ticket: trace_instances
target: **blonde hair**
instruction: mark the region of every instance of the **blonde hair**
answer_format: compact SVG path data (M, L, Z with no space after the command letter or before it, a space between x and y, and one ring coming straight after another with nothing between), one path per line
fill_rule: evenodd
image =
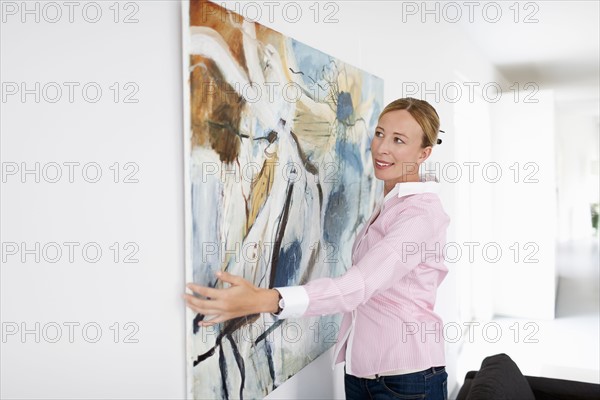
M434 108L426 101L408 97L398 99L387 105L381 113L379 117L380 118L385 114L392 111L401 110L405 110L409 112L412 117L416 120L424 133L421 147L423 148L441 143L441 139L438 139L438 137L440 122L439 116Z

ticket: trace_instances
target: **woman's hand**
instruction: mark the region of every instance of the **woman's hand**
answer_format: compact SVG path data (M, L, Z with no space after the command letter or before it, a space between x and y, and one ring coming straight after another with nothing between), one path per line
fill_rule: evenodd
M189 283L185 286L192 291L207 298L201 299L187 293L183 295L186 301L187 306L192 310L202 315L212 317L208 320L201 321L199 325L204 326L209 326L238 317L265 312L273 313L277 312L278 308L279 295L277 291L273 289L268 289L258 288L248 281L238 276L219 271L215 274L222 281L230 284L231 287L220 289L205 287L193 283Z

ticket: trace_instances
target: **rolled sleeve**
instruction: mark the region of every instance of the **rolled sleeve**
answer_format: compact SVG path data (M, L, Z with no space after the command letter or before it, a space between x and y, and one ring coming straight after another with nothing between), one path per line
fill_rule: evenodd
M309 305L309 297L306 289L302 286L292 286L288 287L275 288L280 294L284 302L284 307L282 311L279 315L275 315L278 319L293 318L297 318L304 315Z

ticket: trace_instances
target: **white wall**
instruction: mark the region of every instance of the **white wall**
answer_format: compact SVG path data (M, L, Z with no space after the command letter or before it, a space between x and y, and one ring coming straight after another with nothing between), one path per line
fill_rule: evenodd
M455 105L455 120L456 134L455 159L465 166L473 166L473 172L466 170L464 176L453 185L456 199L455 220L460 222L455 225L456 232L455 236L457 243L461 243L463 252L455 255L449 252L447 260L459 259L455 264L458 280L458 295L460 306L460 318L465 321L476 320L489 320L493 315L493 293L492 264L485 262L481 249L494 240L493 229L494 212L493 207L493 183L484 175L484 168L492 162L491 129L491 115L490 104L481 96L475 96L473 102L463 99ZM466 243L472 244L478 250L471 253L467 249ZM450 168L446 174L450 178L454 177ZM473 81L465 77L463 82Z
M509 95L494 106L493 121L494 130L493 141L493 158L501 167L502 176L496 177L495 172L490 172L490 179L498 180L494 185L494 221L496 245L502 253L501 257L492 247L488 257L493 260L494 294L494 310L496 314L516 317L550 319L554 318L557 278L555 248L557 224L555 154L555 110L554 91L540 89L530 103L524 101L524 92L518 97Z
M3 333L1 347L1 397L8 398L181 398L185 396L184 310L180 294L184 290L183 249L183 192L179 4L174 2L138 2L137 23L115 23L110 1L98 3L103 15L97 23L86 23L81 14L84 2L75 10L73 23L69 23L67 8L63 8L63 19L53 24L29 14L24 24L5 7L12 2L2 2L1 51L2 108L1 155L3 171L9 172L13 163L31 168L40 163L40 182L36 184L34 175L26 175L23 184L20 174L6 176L1 189L2 243L34 248L36 242L40 243L39 262L30 254L22 263L20 253L9 255L11 248L4 248L1 272L1 312ZM20 95L9 96L12 81L32 88L40 81L40 103L32 93L22 102ZM81 248L89 242L89 257L95 257L94 247L100 248L103 256L95 263L84 260ZM101 87L102 95L95 104L85 100L80 89L88 83L90 101L96 96L93 86ZM94 179L96 162L102 174L97 184L84 181L81 168L90 162L85 178ZM63 242L77 242L73 262L69 262L68 248ZM51 264L56 248L51 242L59 243L63 257ZM65 82L77 82L72 103ZM68 181L68 162L78 162L74 167L73 184ZM62 98L53 104L56 93L51 81L63 89ZM62 179L52 184L56 171L54 162L61 166ZM39 344L34 333L21 336L22 328L35 331L38 322ZM119 21L136 10L120 8ZM124 103L125 97L138 87L139 91L130 98L138 103ZM32 10L37 4L41 13L44 4L20 1ZM120 98L114 103L115 85L120 87ZM138 263L123 262L130 253ZM116 247L111 248L116 241L120 250L115 263ZM73 324L73 338L69 338L69 322ZM89 18L95 18L92 8L87 8ZM124 183L129 173L131 179L139 183ZM101 337L96 340L96 328L101 328ZM120 171L116 184L114 170ZM63 335L57 339L57 326ZM128 81L137 86L124 87ZM117 161L120 167L110 169ZM8 334L17 327L20 332Z
M586 103L575 102L577 103L564 105L557 110L556 123L557 158L558 212L558 237L560 241L578 240L590 237L593 230L591 223L590 203L598 203L600 192L598 170L599 149L598 136L599 129L598 118L591 117Z
M38 24L30 14L22 23L20 9L3 8L1 32L1 70L4 96L24 81L28 88L57 81L64 95L56 104L48 101L55 97L53 85L47 85L38 104L30 94L22 103L19 92L2 100L1 153L4 172L23 162L31 169L37 161L44 175L37 184L32 175L8 175L2 185L2 243L25 243L29 249L37 242L48 251L38 264L30 254L24 262L6 246L1 271L3 340L1 366L1 397L36 398L184 398L185 390L184 306L180 296L183 290L183 180L180 3L173 1L138 1L127 7L121 2L117 24L111 2L98 2L103 14L98 23L89 23L82 17L83 1L74 11L74 23L68 21L68 8L62 7L62 19L51 24L56 12L47 6ZM436 149L431 160L446 163L455 158L454 108L441 91L446 83L457 82L456 72L482 85L499 79L493 67L455 24L404 16L401 2L322 2L317 23L311 2L302 4L302 16L296 24L286 21L278 11L270 23L267 8L263 8L262 23L385 79L385 102L408 95L432 101L441 116L444 144ZM276 398L342 397L341 369L331 372L325 354L272 394ZM437 308L446 321L459 322L456 274L453 269L440 289ZM86 183L81 174L81 165L98 162L103 176L98 183ZM86 262L79 250L87 242L96 242L104 254L97 263ZM441 195L448 214L453 218L456 208L455 186L446 184ZM88 82L97 82L103 93L97 104L84 99L80 89ZM454 376L458 345L449 345L448 350L449 388L462 377ZM40 341L32 335L10 334L12 329L33 328L39 322ZM137 244L136 263L123 263L123 257L136 247L122 248L128 241ZM47 262L53 255L51 242L58 242L65 253L57 263ZM68 261L64 242L79 242L73 264ZM79 162L73 182L69 184L65 162ZM54 177L52 161L62 166L63 178L57 183L48 183ZM79 82L73 102L69 102L66 82ZM456 240L457 219L452 219L447 240ZM102 338L96 343L87 343L94 335L93 326L102 328ZM137 326L136 343L125 343L125 335ZM76 321L74 341L69 343L67 323ZM435 93L408 91L407 87L434 89L438 82L440 89ZM125 103L123 96L136 90L137 103ZM120 162L118 183L113 182L112 164ZM110 246L117 241L121 249L116 263ZM123 183L124 174L131 172L139 183ZM57 324L64 335L55 343L51 343ZM117 104L113 98L116 81L121 92ZM85 338L80 329L87 323L93 323ZM119 322L120 337L114 342L115 322ZM138 23L122 23L127 15L138 19ZM46 3L29 2L31 10L37 3L42 14ZM323 23L327 15L338 20L334 23ZM94 18L94 9L88 6L86 16ZM2 2L2 8L11 3L20 8L21 2ZM136 163L125 169L125 162Z

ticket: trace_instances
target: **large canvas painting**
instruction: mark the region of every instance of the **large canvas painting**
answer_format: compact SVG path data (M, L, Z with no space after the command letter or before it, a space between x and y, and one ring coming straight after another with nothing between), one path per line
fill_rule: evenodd
M383 83L381 79L302 43L209 2L191 1L183 3L186 212L186 260L187 280L209 286L220 287L214 272L222 270L239 275L263 288L303 284L318 277L341 275L351 264L351 248L354 237L374 206L376 190L369 147L378 115L382 109ZM262 398L282 384L334 344L340 316L279 320L268 314L250 316L207 328L198 328L197 324L203 317L187 309L188 398Z

